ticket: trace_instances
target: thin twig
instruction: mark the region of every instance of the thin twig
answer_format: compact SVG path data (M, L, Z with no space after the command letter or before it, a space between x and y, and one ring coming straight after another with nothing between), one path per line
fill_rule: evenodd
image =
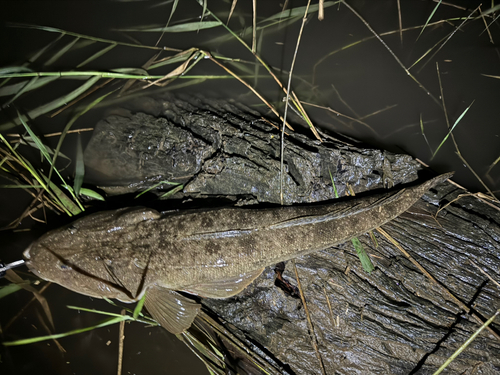
M42 200L43 196L44 190L40 190L37 196L34 197L34 199L21 215L16 219L7 225L6 227L0 228L0 230L15 228L19 225L24 218L30 216L39 209L42 208L47 207L53 211L57 213L56 208L61 212L63 212L61 208L56 204L49 200ZM35 201L36 202L40 200L42 202L35 206L34 205ZM46 219L44 222L46 223Z
M446 2L442 2L441 0L433 0L431 1L436 2L441 1L441 3L444 7L445 4L447 6L456 8L464 11L468 9L467 8L454 4Z
M303 292L300 281L297 268L294 260L291 261L293 265L301 300L304 307L304 309L308 323L310 332L311 342L321 367L322 373L326 375L326 371L318 348L318 345L312 322Z
M366 127L375 134L378 135L378 133L368 124L360 120L344 114L333 109L329 107L327 107L321 106L316 104L303 101L301 101L302 104L307 105L318 108L324 109L337 115L345 118L358 123Z
M323 289L329 310L329 316L332 326L332 327L336 327L335 322L334 315L333 317L333 312L329 298L327 294L326 289L324 286Z
M463 344L461 345L459 349L454 352L446 361L433 375L437 375L441 373L459 354L463 352L476 337L481 333L484 328L489 328L489 326L500 313L500 309L498 309L475 333Z
M54 112L49 115L50 119L56 116L68 108L72 106L96 91L114 80L114 78L109 78L109 79L98 85L93 86L92 88L83 93L79 96L66 105L60 108Z
M386 231L379 227L377 230L380 233L409 259L419 270L437 286L454 300L460 308L472 316L476 321L482 325L484 323L480 317L470 310L471 309L467 306L456 297L445 287L441 284L422 266L407 252L403 248L393 237L389 235ZM495 331L488 327L488 331L496 338L500 341L500 337Z
M3 330L6 331L19 317L23 315L25 311L37 298L33 296L30 301L23 306L14 317L9 320L7 324L3 327ZM39 290L38 294L43 294L46 289L53 283L49 282L48 282Z
M483 186L486 190L491 196L493 198L496 200L498 200L494 194L491 190L483 181L479 176L472 168L466 160L461 154L457 146L456 154L458 155L458 156L467 167L473 174L476 178Z
M315 137L322 143L322 139L319 134L317 130L314 126L307 113L293 90L291 92L292 97L292 101L294 101L297 107L301 112L303 116L303 118L309 126ZM292 108L294 107L289 107Z
M75 133L79 133L83 132L92 131L95 129L93 128L84 128L80 129L69 130L67 133L68 134ZM45 138L57 136L59 136L63 133L61 132L56 132L54 133L43 134L40 136L43 136ZM6 134L6 136L13 137L21 137L21 135L19 134Z
M358 118L361 117L356 112L343 98L340 93L334 85L332 82L331 86L341 103L345 105L353 114L355 116Z
M275 115L281 120L283 120L283 119L279 114L276 109L261 96L254 88L249 85L243 80L229 69L220 63L212 56L208 54L207 53L208 58L216 64L225 70L231 75L243 84L253 92L262 102L266 104ZM293 131L294 129L287 123L286 122L286 126Z
M500 161L500 157L498 157L489 167L485 174L485 175L489 176L489 175L491 171Z
M444 46L453 36L470 18L479 8L479 7L472 11L466 19L457 27L450 34L439 47L429 58L421 67L418 71L418 73L426 66L428 62L432 60L432 59Z
M403 43L403 39L402 22L402 16L401 11L400 0L397 0L398 15L399 25L399 29L400 41L402 45Z
M318 20L321 21L324 19L324 0L319 0L318 16Z
M44 331L48 333L49 335L54 333L53 330L50 329L45 322L42 316L38 310L36 310L36 315L39 321L39 323L42 327ZM62 354L67 352L65 348L61 345L57 339L53 338L52 340Z
M439 67L439 63L437 61L436 64L436 68L438 77L438 81L440 89L440 94L442 102L442 106L445 118L446 124L449 131L451 129L447 112L445 102L443 89ZM453 134L454 133L450 133L451 137L456 147L457 147Z
M426 94L430 97L440 106L440 103L438 99L433 96L431 92L416 79L404 65L401 61L389 47L385 42L371 27L361 16L361 15L354 10L345 0L341 0L344 5L354 13L373 34L377 38L393 57L395 60L412 80L422 89L424 90Z
M344 51L357 45L376 38L376 36L369 36L351 43L348 45L339 48L335 50L328 53L317 61L314 65L313 69L312 80L311 82L313 86L315 85L317 73L316 72L319 66L324 62L330 57L340 52ZM377 35L386 36L395 34L399 32L399 30L391 30L393 31L383 32ZM403 32L415 30L422 28L421 24L420 26L416 26L408 27L402 30ZM445 20L440 20L435 22L427 24L429 26L433 26L441 24L447 21Z
M256 5L257 0L253 0L252 3L253 8L252 27L252 53L256 54L256 32L257 28L256 23L256 17L257 9L256 11L257 3Z
M248 356L255 362L253 363L262 368L265 368L267 372L272 371L272 374L278 374L278 372L274 365L269 362L252 349L248 344L252 344L252 342L244 343L241 339L234 335L222 325L217 322L202 310L196 318L203 322L207 324L221 337L226 341L230 342L240 355L244 357Z
M292 77L297 54L301 39L302 34L307 18L309 7L311 0L308 0L305 12L297 40L289 74L286 93L286 97L282 128L281 137L280 165L280 202L283 206L283 193L284 171L284 135L285 127L287 116L290 97L290 93L291 81Z
M493 200L494 202L498 202L498 200L496 199L492 199L492 198L481 193L467 193L465 194L460 194L454 199L442 207L439 208L435 216L436 216L436 218L440 211L444 210L445 209L450 205L456 201L464 197L470 196L474 196L475 197L483 203L488 205L493 208L497 210L500 210L500 208L497 206L485 200L486 199Z
M485 26L485 30L487 31L490 41L493 44L495 44L492 38L492 37L491 33L489 29L489 25L488 25L481 9L481 5L479 6L480 14L480 15L483 21Z
M118 353L118 362L117 375L121 375L122 371L123 358L124 338L125 338L124 333L125 320L120 321L119 330L119 335L118 340L119 344ZM121 311L121 315L125 315L127 310L123 309Z
M230 29L214 14L210 13L215 20L219 21L224 28L226 28L229 33L235 38L246 48L250 51L259 62L267 71L279 86L283 90L286 95L287 93L286 89L271 69L269 65L267 65L257 53L253 53L251 47L246 44L241 38ZM249 87L254 93L256 93L254 89ZM288 124L286 125L293 130ZM238 77L234 77L236 78L241 81ZM208 52L206 56L209 56ZM281 116L277 116L281 119ZM295 104L297 103L292 100ZM285 4L286 5L287 1Z
M128 43L85 35L69 31L56 28L36 25L25 24L21 23L10 22L6 24L7 27L22 28L33 29L57 33L62 35L66 35L73 36L78 38L91 40L95 42L101 42L107 44L114 44L131 47L146 49L150 49L166 51L171 51L176 52L180 51L179 49L162 46L153 46L145 45L137 43Z
M475 266L478 270L484 274L495 284L500 288L500 284L495 280L487 273L482 269L475 263L470 259L469 258L469 262Z
M496 198L494 194L482 180L477 173L473 170L469 164L461 154L460 150L454 136L453 132L449 132L450 135L458 156L473 174L476 178L483 186L495 200ZM450 130L450 125L445 104L444 94L438 62L436 62L436 66L440 91L442 102L442 106L445 116L445 118L448 130Z
M235 7L237 3L237 0L233 0L231 6L230 13L229 11L228 19L226 23L227 26L231 18L234 11Z

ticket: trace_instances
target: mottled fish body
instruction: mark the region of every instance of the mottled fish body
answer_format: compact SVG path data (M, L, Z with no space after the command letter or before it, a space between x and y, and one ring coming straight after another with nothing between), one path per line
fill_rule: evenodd
M452 174L445 174L413 187L321 205L291 206L264 209L252 208L228 208L171 212L163 215L152 209L140 207L100 212L80 219L65 227L49 232L33 243L24 253L29 267L34 274L77 292L94 297L116 298L125 302L138 301L146 291L146 308L159 323L173 333L179 333L188 328L199 310L199 304L175 291L181 291L209 298L227 298L240 292L261 274L264 267L302 255L328 248L369 231L393 219L408 209L431 187L449 178Z

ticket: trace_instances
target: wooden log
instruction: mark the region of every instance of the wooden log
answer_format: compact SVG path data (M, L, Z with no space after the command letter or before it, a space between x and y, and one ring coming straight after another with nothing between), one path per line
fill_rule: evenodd
M203 300L204 305L219 316L228 329L254 349L275 360L284 373L297 374L423 374L432 373L485 321L500 307L499 288L487 275L499 281L500 259L500 213L498 208L473 196L459 197L464 192L450 183L445 183L428 192L410 211L382 227L407 253L408 257L378 232L374 232L376 246L368 234L359 238L377 269L369 274L363 270L351 242L295 260L300 281L314 331L310 330L302 301L274 286L275 272L270 268L239 296L225 300ZM128 111L113 115L100 122L86 151L86 165L101 177L110 171L107 191L120 193L143 189L165 180L183 184L185 188L173 198L184 199L228 198L239 204L280 203L280 138L277 126L246 107L225 101L193 97L169 97L144 98L128 107ZM290 133L285 142L284 204L327 200L334 197L333 182L339 195L344 196L351 186L355 193L407 183L416 179L420 166L411 157L372 149L323 135L323 143L298 133ZM485 330L449 367L448 373L500 373L499 324L493 323L490 331ZM297 285L293 264L288 262L283 276L293 285ZM425 275L415 262L425 269L436 281ZM451 203L435 217L439 207ZM314 340L318 345L318 351L314 351Z

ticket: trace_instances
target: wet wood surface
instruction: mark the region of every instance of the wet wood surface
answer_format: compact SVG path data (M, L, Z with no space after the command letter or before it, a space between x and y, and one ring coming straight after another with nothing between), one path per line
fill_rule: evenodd
M417 204L398 218L384 225L381 229L402 247L404 253L378 231L373 232L376 242L367 234L359 237L376 268L369 274L363 270L351 242L295 260L302 291L314 330L310 330L303 304L300 299L275 286L276 272L270 267L248 288L238 296L223 300L202 300L204 306L217 315L230 331L277 365L281 372L292 374L319 374L323 371L328 374L431 374L480 327L479 321L485 321L500 308L499 287L489 277L499 281L500 259L500 210L475 196L458 197L466 192L447 182L429 191ZM279 133L273 124L254 111L235 103L198 97L164 97L155 99L144 98L100 122L86 151L86 163L108 192L120 193L143 189L164 180L183 184L183 189L172 197L176 200L224 199L237 204L279 203ZM285 144L284 204L288 204L328 200L335 196L332 180L339 195L344 196L351 187L355 193L390 187L426 178L417 162L407 155L393 154L325 136L323 144L303 134L290 133ZM500 325L493 323L443 372L453 374L500 374ZM294 287L298 285L293 263L288 261L282 277ZM159 195L172 187L166 184L160 186ZM438 208L450 204L436 216ZM314 350L313 341L317 342L318 351Z

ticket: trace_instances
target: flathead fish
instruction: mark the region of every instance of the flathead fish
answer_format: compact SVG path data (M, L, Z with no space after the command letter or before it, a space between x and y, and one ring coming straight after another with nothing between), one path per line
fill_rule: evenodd
M107 297L130 303L140 300L146 292L145 306L154 319L172 333L179 333L189 328L201 305L177 291L208 298L226 298L238 294L262 273L265 267L339 244L382 225L400 215L416 202L428 189L452 176L445 173L420 185L393 191L321 205L293 206L261 209L255 208L228 208L178 211L162 214L152 209L139 207L100 212L77 220L68 226L49 232L33 243L24 253L29 268L35 275L82 294L99 298Z

